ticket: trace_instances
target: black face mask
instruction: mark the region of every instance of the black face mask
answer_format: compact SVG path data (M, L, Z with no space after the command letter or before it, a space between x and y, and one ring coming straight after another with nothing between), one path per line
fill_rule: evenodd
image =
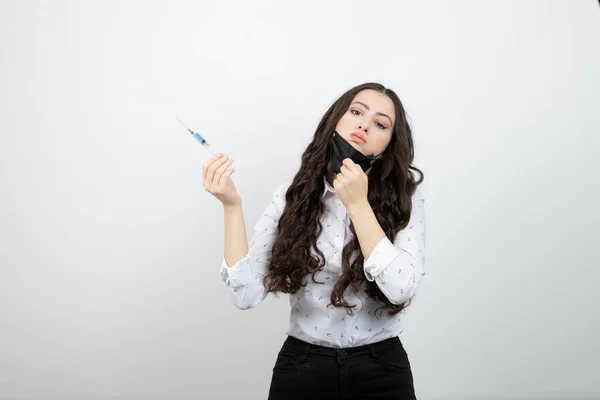
M330 141L331 163L331 168L335 174L339 174L342 166L342 161L346 158L350 158L355 163L361 166L361 167L365 173L371 165L371 161L377 160L383 157L382 155L376 156L366 156L357 150L339 134L335 131Z

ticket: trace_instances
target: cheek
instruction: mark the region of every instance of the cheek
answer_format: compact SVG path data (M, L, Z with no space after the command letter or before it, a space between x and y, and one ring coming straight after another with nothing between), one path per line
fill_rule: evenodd
M349 119L346 113L338 122L336 126L336 128L339 132L340 129L343 130L349 126L351 125L350 117Z
M389 139L385 137L376 137L378 138L374 138L373 143L372 141L373 149L376 153L380 153L384 151L387 146L389 142Z

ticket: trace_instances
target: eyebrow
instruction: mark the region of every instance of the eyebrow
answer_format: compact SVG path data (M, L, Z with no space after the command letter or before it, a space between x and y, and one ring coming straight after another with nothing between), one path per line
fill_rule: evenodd
M381 115L379 116L387 117L389 119L391 124L392 124L392 119L387 115L383 113L379 112L377 112L376 115ZM366 108L367 110L371 109L367 105L359 101L356 101L351 104L351 105L356 103L360 104Z

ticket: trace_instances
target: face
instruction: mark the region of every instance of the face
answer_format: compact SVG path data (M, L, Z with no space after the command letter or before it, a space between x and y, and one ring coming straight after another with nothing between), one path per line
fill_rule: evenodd
M395 111L394 104L388 96L380 92L369 89L365 89L357 94L352 101L346 112L339 121L336 126L337 132L355 148L363 154L368 156L381 154L385 150L391 139L396 116Z

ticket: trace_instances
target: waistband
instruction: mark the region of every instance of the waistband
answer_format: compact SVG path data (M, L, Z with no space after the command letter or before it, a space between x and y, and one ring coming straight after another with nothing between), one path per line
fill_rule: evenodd
M354 347L336 348L313 344L303 341L289 335L284 342L284 348L292 348L302 352L306 355L309 353L333 356L340 356L344 357L359 354L369 353L377 358L377 354L381 351L391 347L402 346L401 340L397 336L373 343Z

